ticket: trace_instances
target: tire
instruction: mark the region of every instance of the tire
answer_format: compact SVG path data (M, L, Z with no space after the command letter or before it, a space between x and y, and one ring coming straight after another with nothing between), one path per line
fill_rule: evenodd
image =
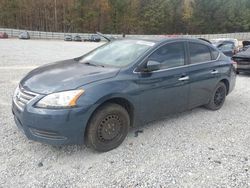
M209 103L206 105L204 106L207 108L214 111L217 110L219 110L223 105L225 101L227 93L227 89L225 84L223 82L219 82L215 89L214 90L211 98Z
M94 114L90 120L85 135L85 140L86 146L100 152L106 152L111 150L117 147L123 142L127 135L129 130L130 124L130 120L129 115L126 109L119 105L117 104L109 103L99 108Z

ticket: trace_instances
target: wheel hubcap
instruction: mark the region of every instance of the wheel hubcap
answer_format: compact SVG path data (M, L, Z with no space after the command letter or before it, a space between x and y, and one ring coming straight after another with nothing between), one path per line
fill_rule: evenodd
M214 99L214 103L216 106L220 106L223 102L225 97L225 91L223 87L219 87L216 92L215 95Z
M98 137L100 141L104 142L111 141L118 137L121 133L122 122L121 121L119 117L120 116L114 115L110 115L108 116L102 120L98 128Z

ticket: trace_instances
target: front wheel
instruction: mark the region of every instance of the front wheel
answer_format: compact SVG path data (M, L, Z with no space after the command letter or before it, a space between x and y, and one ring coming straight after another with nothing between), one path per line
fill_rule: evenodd
M209 102L205 107L211 110L219 110L223 105L225 101L227 93L227 89L224 83L222 82L220 82L216 87Z
M130 120L129 115L126 109L119 105L118 104L108 103L97 110L92 117L89 123L86 131L85 138L86 146L98 151L102 152L106 152L113 149L117 147L123 142L127 135L129 130Z

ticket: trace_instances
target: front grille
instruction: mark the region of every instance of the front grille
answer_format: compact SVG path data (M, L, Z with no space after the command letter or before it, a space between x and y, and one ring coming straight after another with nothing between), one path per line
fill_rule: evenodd
M23 111L26 105L33 99L38 95L32 92L28 91L21 87L20 88L19 86L15 92L14 101L19 110Z

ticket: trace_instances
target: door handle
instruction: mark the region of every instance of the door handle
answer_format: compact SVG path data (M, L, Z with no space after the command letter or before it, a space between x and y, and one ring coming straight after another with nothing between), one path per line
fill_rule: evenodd
M179 81L184 81L189 80L189 76L184 76L180 78L179 77Z
M210 74L218 74L218 70L214 70L210 72L212 73Z

